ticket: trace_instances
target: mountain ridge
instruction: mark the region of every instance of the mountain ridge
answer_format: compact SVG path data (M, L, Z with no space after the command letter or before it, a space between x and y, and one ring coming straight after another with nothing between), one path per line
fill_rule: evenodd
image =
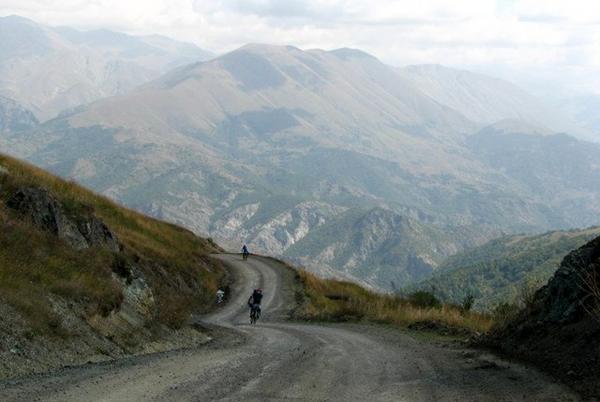
M29 132L5 138L5 143L18 154L66 177L73 177L108 196L137 209L177 223L201 233L232 242L248 241L252 249L274 252L285 257L288 250L316 229L331 227L345 211L383 209L392 226L396 215L415 220L433 237L419 237L417 225L414 234L425 245L441 230L460 233L448 242L448 249L457 252L488 240L502 232L539 231L577 226L596 217L595 201L600 192L592 178L600 147L534 130L520 121L487 126L471 121L458 112L431 98L391 67L355 51L305 51L292 47L252 44L208 61L183 66L126 94L100 100L72 114L48 122ZM371 258L374 273L384 266L379 282L363 270L359 279L388 288L391 280L412 281L420 274L409 275L407 253L396 267ZM519 170L506 170L506 156L517 149L530 166L519 165ZM536 175L550 163L557 178L546 177L538 183ZM573 144L569 158L560 157L564 139ZM348 240L362 234L361 225L351 226ZM544 159L540 150L556 156L565 166ZM568 191L554 191L556 182L569 182ZM294 257L307 261L317 255L294 252ZM341 266L321 266L310 269L341 270ZM576 170L590 173L573 181Z
M4 40L0 47L0 94L13 99L34 113L38 119L44 121L56 116L61 112L109 96L125 92L162 74L174 67L200 59L207 59L214 56L193 45L164 38L148 37L139 37L107 30L81 31L66 27L50 27L19 16L0 17L0 33Z

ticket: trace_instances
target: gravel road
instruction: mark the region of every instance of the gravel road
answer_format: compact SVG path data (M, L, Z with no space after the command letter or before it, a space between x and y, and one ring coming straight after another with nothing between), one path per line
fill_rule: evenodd
M243 262L238 255L220 255L220 259L230 266L236 278L229 302L212 315L202 318L202 324L211 327L215 341L204 347L125 359L107 363L68 368L53 373L0 383L0 401L8 401L230 401L504 401L576 401L578 397L550 378L532 369L513 363L509 363L480 351L471 350L384 326L358 325L301 324L285 322L286 309L293 304L293 275L272 259L253 257ZM245 303L253 288L264 288L263 316L256 326L249 326Z

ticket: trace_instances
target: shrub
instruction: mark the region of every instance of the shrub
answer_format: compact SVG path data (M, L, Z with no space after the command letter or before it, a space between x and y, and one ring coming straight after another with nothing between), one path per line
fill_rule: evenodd
M497 305L494 309L492 313L495 323L497 327L501 328L505 326L510 322L518 315L520 309L515 303L502 302Z
M193 305L190 301L191 298L169 293L165 294L164 293L159 297L158 308L158 318L160 322L174 329L179 329L188 321L192 312Z
M519 289L518 296L518 302L520 303L521 307L528 311L530 311L535 301L535 295L537 291L541 285L538 281L530 279L526 279L521 285Z
M463 300L461 304L461 311L464 313L469 312L472 308L475 301L475 298L473 294L468 294Z
M582 305L591 317L600 322L600 267L592 267L584 274L582 274L581 280L582 284L581 286L585 293L584 300L581 301Z
M413 293L409 295L409 302L417 307L426 308L439 308L443 305L438 298L431 292L421 290Z

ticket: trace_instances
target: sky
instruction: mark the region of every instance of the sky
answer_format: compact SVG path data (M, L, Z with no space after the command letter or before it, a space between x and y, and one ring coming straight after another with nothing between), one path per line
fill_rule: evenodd
M324 48L354 47L367 51L388 64L399 65L433 63L470 69L511 79L540 95L556 95L557 90L572 93L600 92L600 1L592 0L283 0L0 0L0 15L16 14L50 25L66 25L81 29L105 28L135 34L159 34L190 42L216 53L223 53L250 42L293 45L302 48Z

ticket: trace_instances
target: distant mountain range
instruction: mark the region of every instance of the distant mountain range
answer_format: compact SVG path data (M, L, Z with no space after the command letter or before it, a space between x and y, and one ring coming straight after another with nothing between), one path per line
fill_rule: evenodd
M132 207L235 245L248 241L251 249L291 258L314 270L359 280L376 287L391 289L430 275L446 257L504 234L600 224L600 146L557 133L561 125L543 103L511 84L477 74L440 67L420 66L403 69L391 68L365 52L349 49L304 51L297 48L253 44L207 61L187 64L126 93L100 100L31 129L3 134L0 144L11 152L77 181Z
M159 36L134 36L106 30L80 31L65 27L49 27L18 16L0 17L0 95L15 101L35 114L38 119L44 121L72 108L106 97L123 93L164 73L175 67L213 57L210 53L191 44L183 43Z
M533 96L510 82L467 71L449 68L439 65L416 65L399 69L400 74L404 76L422 92L434 99L438 102L458 111L472 121L486 125L494 124L502 120L517 120L531 124L550 132L563 131L579 134L585 132L584 128L574 123L576 119L571 120L572 115L558 107L553 107L550 102L545 102Z

